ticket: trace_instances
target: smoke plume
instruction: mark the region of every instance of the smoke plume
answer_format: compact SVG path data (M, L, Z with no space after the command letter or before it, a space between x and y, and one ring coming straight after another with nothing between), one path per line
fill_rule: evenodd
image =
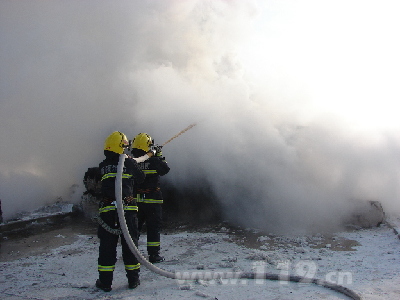
M324 229L334 225L346 210L350 199L380 200L388 211L398 211L400 149L399 124L397 113L400 47L397 40L399 24L396 1L381 1L378 8L368 1L301 1L230 1L193 0L149 1L10 1L0 2L0 99L1 103L0 154L0 196L6 220L19 211L32 209L61 197L65 200L77 202L82 192L82 177L87 168L98 164L103 158L103 141L114 130L122 131L131 138L140 132L148 132L159 145L193 122L196 126L163 148L172 170L164 179L177 189L192 187L211 191L226 218L238 224L274 231Z

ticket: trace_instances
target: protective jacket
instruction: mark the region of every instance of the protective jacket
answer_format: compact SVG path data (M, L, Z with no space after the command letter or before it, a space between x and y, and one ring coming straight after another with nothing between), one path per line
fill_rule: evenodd
M115 178L117 173L117 169L119 160L119 154L109 151L105 150L104 152L106 159L102 161L99 165L100 171L102 177L101 182L102 180L101 188L102 196L107 198L114 199L115 197ZM124 165L122 177L122 197L125 198L134 195L134 184L140 184L145 179L145 175L140 169L135 160L127 158Z
M137 193L136 198L137 202L150 203L163 203L163 199L162 194L160 188L160 176L166 175L170 170L168 165L164 158L154 156L143 162L138 163L139 168L144 172L145 176L145 180L137 186ZM138 149L133 149L132 153L134 157L139 157L145 154L145 151Z

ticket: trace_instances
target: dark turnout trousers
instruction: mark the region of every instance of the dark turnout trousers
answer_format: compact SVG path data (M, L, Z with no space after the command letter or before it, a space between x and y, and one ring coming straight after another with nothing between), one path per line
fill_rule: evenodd
M130 284L139 278L140 265L137 259L131 251L123 235L117 235L109 232L101 226L98 227L98 236L100 240L98 263L99 278L102 284L106 286L111 286L113 278L113 273L117 259L117 247L119 239L121 239L122 251L122 255L125 266L126 275ZM130 235L136 247L138 243L137 211L129 209L129 205L124 208L128 208L125 212L125 217ZM107 211L107 207L100 215L103 221L107 223L111 228L115 228L119 227L115 208Z

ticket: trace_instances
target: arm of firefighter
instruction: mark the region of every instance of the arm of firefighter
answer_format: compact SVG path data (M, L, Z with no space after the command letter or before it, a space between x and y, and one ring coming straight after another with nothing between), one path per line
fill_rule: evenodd
M159 159L154 159L155 167L156 170L158 175L162 176L167 174L170 170L170 169L166 161L162 159L158 158Z
M154 155L153 152L149 151L151 152L149 152L144 155L140 157L135 158L128 155L126 155L128 159L129 158L130 158L134 160L138 163L146 161L148 159Z

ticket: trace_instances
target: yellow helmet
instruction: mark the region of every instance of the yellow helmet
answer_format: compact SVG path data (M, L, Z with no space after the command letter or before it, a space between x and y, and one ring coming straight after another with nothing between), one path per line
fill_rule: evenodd
M118 131L115 131L106 138L104 145L104 150L106 150L121 154L124 152L124 148L129 146L129 142L125 134L122 133Z
M151 136L150 136L146 133L140 133L136 136L135 136L132 142L132 148L140 149L143 150L147 152L150 150L150 145L151 147L154 143L154 140L152 140Z

